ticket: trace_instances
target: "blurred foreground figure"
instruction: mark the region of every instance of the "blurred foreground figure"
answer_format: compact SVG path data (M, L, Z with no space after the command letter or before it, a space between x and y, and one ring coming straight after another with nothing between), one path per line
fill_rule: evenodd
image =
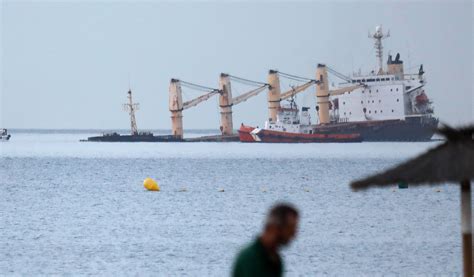
M283 270L283 262L278 252L280 247L288 245L291 240L295 237L298 223L298 211L292 205L286 204L278 204L271 209L267 217L263 233L259 236L249 245L240 252L235 262L232 274L234 277L269 276L282 276Z

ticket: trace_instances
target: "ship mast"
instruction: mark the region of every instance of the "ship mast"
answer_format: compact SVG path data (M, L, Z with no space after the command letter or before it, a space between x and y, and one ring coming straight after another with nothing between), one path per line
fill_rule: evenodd
M131 129L131 135L138 135L138 131L136 121L135 115L135 111L139 109L139 104L137 103L133 103L132 97L132 93L131 89L129 89L128 94L128 98L129 102L123 105L125 111L129 112L130 117Z
M375 50L376 48L376 55L378 62L379 66L378 75L380 75L384 73L383 66L383 51L382 40L386 38L390 37L390 31L389 31L385 34L383 34L382 27L381 25L377 26L374 34L371 34L369 30L368 38L373 38L375 42L374 45Z

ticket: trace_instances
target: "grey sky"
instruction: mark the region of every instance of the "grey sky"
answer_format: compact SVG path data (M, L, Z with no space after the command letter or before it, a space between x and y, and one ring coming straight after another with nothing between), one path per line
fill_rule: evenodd
M473 84L473 9L471 1L457 2L363 2L355 3L345 2L329 3L288 2L270 3L238 2L227 3L207 2L152 3L110 2L28 2L2 1L2 47L1 126L12 128L129 128L128 115L121 109L130 82L136 100L142 106L137 115L139 129L171 128L168 106L168 80L173 77L213 87L217 86L219 73L223 72L265 82L268 69L278 69L284 72L313 77L318 62L323 62L346 74L359 69L369 71L375 67L376 61L372 43L366 33L380 23L391 32L391 38L384 41L385 52L400 53L406 69L423 63L429 83L426 90L441 121L456 124L472 122L474 105ZM217 98L184 112L184 128L219 128L219 116ZM264 93L234 108L234 123L262 124L267 116L266 97ZM310 104L314 116L314 88L297 98L299 102ZM241 93L250 87L234 86L234 95ZM193 91L185 91L185 99L200 95ZM283 90L291 83L283 83Z

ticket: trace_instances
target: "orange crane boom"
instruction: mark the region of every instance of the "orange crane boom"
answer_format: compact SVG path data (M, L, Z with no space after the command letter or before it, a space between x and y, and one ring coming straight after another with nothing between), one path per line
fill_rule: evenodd
M182 109L184 110L192 107L198 105L198 104L207 100L214 95L220 93L220 92L221 91L216 89L206 94L200 96L194 99L184 102L183 105Z
M280 99L280 100L284 100L292 97L299 93L304 91L317 82L314 80L312 80L299 86L293 87L292 89L285 92L281 94Z

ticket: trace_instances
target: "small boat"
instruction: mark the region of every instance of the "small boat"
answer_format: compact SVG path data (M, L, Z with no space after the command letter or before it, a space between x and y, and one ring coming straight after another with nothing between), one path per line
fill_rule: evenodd
M10 139L11 135L9 134L8 133L7 129L1 129L0 132L0 140L3 141L8 141Z
M317 132L310 121L309 108L307 107L303 107L301 117L299 117L299 111L294 100L291 100L290 105L279 109L276 122L271 122L267 121L264 128L253 127L242 124L239 130L239 138L241 142L256 142L279 143L316 143L339 142L362 142L362 136L358 133L343 133L321 132Z

